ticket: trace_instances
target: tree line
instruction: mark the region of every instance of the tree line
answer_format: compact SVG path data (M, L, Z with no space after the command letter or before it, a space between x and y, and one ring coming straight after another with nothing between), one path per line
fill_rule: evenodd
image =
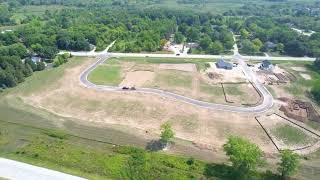
M244 19L240 18L230 18L229 23L230 28L235 32L240 35L240 43L242 52L246 54L258 54L262 52L275 52L281 55L297 56L298 57L305 56L316 57L320 56L320 33L315 33L310 36L311 37L300 34L285 24L280 23L276 21L272 18L261 17L253 17Z
M20 39L25 46L30 50L41 56L49 59L53 59L58 50L87 51L92 49L92 45L96 46L98 50L103 50L112 41L117 40L117 42L111 51L123 52L141 52L145 51L150 52L161 50L164 44L170 39L170 35L174 34L174 39L175 43L195 42L199 44L199 47L191 50L190 53L222 54L231 50L234 43L230 29L241 35L240 47L242 52L246 54L258 54L264 52L273 52L286 55L295 56L310 56L314 57L319 56L319 33L314 34L310 37L300 35L285 24L283 18L287 15L294 17L298 15L290 13L293 7L289 6L288 13L284 13L276 7L265 7L254 5L249 5L241 9L225 13L224 16L189 11L171 10L164 8L150 7L152 8L142 8L141 6L125 7L121 10L117 9L113 10L111 7L115 7L117 3L108 1L96 1L93 3L111 3L110 7L103 6L108 9L96 6L92 6L84 8L65 8L61 10L52 12L47 11L42 17L32 17L25 22L26 24L18 30L17 37L8 37L7 41ZM40 4L35 3L36 1L16 1L21 5L28 5L34 3L34 5L51 4L60 4L60 1L39 1ZM157 1L146 1L140 3L162 3ZM75 1L70 0L63 2L72 4ZM248 13L255 8L260 10L252 12ZM272 14L265 12L269 10L273 10ZM84 3L84 1L79 1L79 3Z

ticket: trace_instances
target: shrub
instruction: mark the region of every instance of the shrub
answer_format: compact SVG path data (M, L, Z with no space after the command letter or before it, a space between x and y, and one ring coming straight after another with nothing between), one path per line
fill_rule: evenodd
M311 90L311 94L314 100L319 104L320 104L320 82L319 80L315 82Z

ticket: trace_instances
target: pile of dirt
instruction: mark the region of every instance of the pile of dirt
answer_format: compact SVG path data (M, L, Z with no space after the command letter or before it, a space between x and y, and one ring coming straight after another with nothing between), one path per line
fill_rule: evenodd
M285 84L287 83L296 81L296 77L293 74L285 72L280 72L274 73L267 71L263 70L259 70L257 73L265 77L265 81L264 82L270 85L272 85L277 84L277 85L281 84Z
M284 114L288 117L305 123L306 122L309 120L311 120L320 123L320 117L318 113L310 102L306 102L298 100L292 100L288 98L280 98L278 99L286 103L288 105L283 105L280 107L280 111L284 112Z
M209 72L208 75L209 78L212 79L222 79L223 75L213 72Z

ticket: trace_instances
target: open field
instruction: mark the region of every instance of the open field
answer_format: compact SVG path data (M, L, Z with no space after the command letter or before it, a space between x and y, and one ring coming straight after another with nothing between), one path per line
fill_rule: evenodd
M251 105L259 103L260 97L251 84L244 82L246 81L240 67L237 67L233 70L227 70L217 69L214 62L212 60L190 59L150 58L111 58L92 72L89 76L89 80L94 83L100 85L110 85L124 87L144 87L165 90L204 101L224 104L245 105ZM208 77L208 73L217 73L223 79L213 79ZM224 97L223 88L225 88L226 97ZM224 82L224 86L220 84ZM209 67L211 63L211 68Z
M286 125L276 125L276 126L272 131L272 132L277 138L282 139L284 143L289 145L296 144L305 144L314 141L314 140L301 130L289 125L285 124Z
M101 92L84 88L80 85L79 76L82 71L96 60L90 58L73 58L67 63L58 68L37 73L15 88L10 89L1 94L0 111L2 120L48 129L60 130L64 132L91 139L124 145L132 145L144 148L151 142L159 138L159 128L162 123L168 121L172 123L176 136L174 144L167 153L172 153L191 156L205 160L219 162L226 162L226 158L221 148L229 135L236 135L246 138L258 145L272 161L277 151L252 115L207 110L170 99L152 95L124 93ZM14 145L9 144L4 147L10 149L5 151L4 156L76 174L80 173L75 170L84 167L72 167L61 169L59 165L68 166L69 161L45 157L52 152L40 144L37 138L33 138L25 143L24 138L19 138ZM68 138L62 142L54 140L48 134L39 137L49 136L44 144L59 152L67 154L75 148L74 143L78 142L75 147L85 147L84 154L76 153L77 158L84 159L83 164L89 163L100 166L93 161L91 156L100 157L101 153L105 154L111 152L110 158L104 159L105 162L112 162L113 158L127 159L128 155L119 155L105 146L100 150L91 149L97 145L87 146L88 142L82 143L72 138ZM221 86L212 86L204 82L199 82L201 91L206 91L221 98ZM124 67L147 71L147 68L154 69L148 63L136 65L131 61L125 61ZM80 174L87 177L99 178L101 176L106 176L106 173L98 170L88 172L93 174ZM121 168L121 163L111 167L106 165L105 169L112 168L111 178L116 176ZM307 172L301 172L300 177L305 177L306 173L310 177L317 177L317 171ZM319 170L317 164L310 166L302 165L307 169ZM110 66L121 66L118 60L112 60ZM239 93L239 88L231 88L229 93ZM16 154L16 145L26 152ZM68 148L64 150L58 148L65 143ZM195 173L202 177L202 172L196 170ZM311 164L317 160L316 158L307 162ZM30 134L38 135L32 130ZM38 155L33 154L36 149ZM163 70L170 72L175 70ZM194 63L204 63L199 61ZM105 64L101 66L109 66Z
M181 10L190 11L192 10L202 12L209 12L215 14L220 14L229 10L232 10L237 9L247 4L253 4L269 6L273 5L277 5L285 3L291 3L293 4L299 2L310 3L310 4L315 1L313 0L308 1L304 0L291 0L283 2L262 1L260 0L213 0L205 1L205 3L199 3L199 1L195 1L198 3L179 3L176 1L168 0L164 0L161 4L157 5L151 5L154 6L164 8L176 9Z
M320 133L309 127L308 130L304 129L305 125L299 126L291 122L276 114L270 114L272 115L262 116L257 118L259 122L270 136L276 147L280 150L288 149L292 150L301 155L305 155L316 151L319 147L320 140L319 135L315 135ZM310 132L315 132L315 134Z
M268 152L274 152L274 149L267 144L265 136L253 118L246 115L231 113L221 116L221 112L209 111L170 99L165 98L152 95L124 93L106 93L88 89L81 87L78 78L79 74L91 63L95 60L92 59L78 58L72 60L67 64L55 69L43 72L37 73L17 88L11 89L4 94L1 102L6 104L2 106L10 107L28 112L33 112L42 116L52 119L52 124L59 126L64 127L65 117L73 122L89 124L100 126L106 125L113 128L141 136L150 140L158 137L160 125L167 120L175 121L174 125L177 138L198 144L207 144L213 147L214 151L221 152L221 146L230 134L239 135L246 137L253 137L257 138L255 142ZM181 120L181 117L194 117L187 123ZM44 86L42 78L48 78ZM16 113L8 115L8 119L12 118ZM247 131L248 128L256 130Z
M66 7L61 5L49 5L51 6L44 5L35 6L37 5L31 5L29 6L25 6L17 10L13 16L11 18L18 24L19 24L25 19L29 16L42 16L44 15L46 11L53 12L59 10L66 9L70 9L70 7Z

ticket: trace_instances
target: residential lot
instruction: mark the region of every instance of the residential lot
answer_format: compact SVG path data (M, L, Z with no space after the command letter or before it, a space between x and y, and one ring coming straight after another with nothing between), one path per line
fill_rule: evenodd
M185 60L165 58L111 58L102 65L100 66L89 75L89 80L94 83L100 85L110 85L124 87L135 87L139 88L144 87L164 90L207 102L212 102L224 104L230 104L244 106L258 104L260 100L260 96L252 85L246 81L245 77L240 67L238 66L231 70L220 69L216 67L215 60L206 59L202 60Z
M177 138L186 140L195 144L200 144L209 145L214 148L214 152L220 152L222 145L230 134L240 135L251 139L256 138L255 142L268 152L274 152L274 148L266 142L268 141L265 135L256 123L253 117L235 113L228 113L227 115L223 112L211 111L186 104L182 102L168 98L148 94L132 93L101 92L85 88L81 86L78 79L81 72L90 64L94 62L94 59L80 58L71 60L71 64L64 65L69 68L54 69L43 73L50 73L50 78L44 86L42 77L46 76L41 73L37 74L29 80L3 97L3 103L7 103L9 107L21 108L26 111L31 111L46 116L42 111L58 116L53 123L63 126L64 117L70 118L77 122L92 124L99 124L117 127L127 132L151 139L158 137L160 125L167 121L172 121L175 129ZM160 82L166 85L175 85L174 88L178 90L182 89L186 86L192 85L192 80L185 83L178 83L174 80L167 81L163 80ZM169 76L173 77L174 70L164 70L163 74L156 74L160 80L163 76ZM217 95L221 94L221 91L211 93ZM192 75L186 74L187 75L182 77L186 79ZM112 66L121 66L115 62ZM126 62L128 67L133 62ZM187 121L182 121L182 119L190 119ZM250 131L247 129L256 129ZM202 89L206 89L205 85ZM195 62L201 64L201 62Z
M108 92L102 92L85 88L80 85L79 78L80 73L96 60L92 58L72 58L69 63L55 69L37 73L17 88L11 89L1 96L0 110L3 118L18 123L42 128L59 129L75 135L91 139L113 143L146 147L148 143L158 139L160 131L159 126L167 121L171 123L176 134L173 147L168 152L191 156L210 161L225 162L226 158L221 148L231 134L247 138L256 144L263 150L270 161L274 161L278 151L254 117L259 116L266 116L265 122L269 122L268 114L272 112L279 112L280 103L276 103L274 108L265 113L256 114L227 113L219 111L204 109L175 100L155 95L128 92L124 93ZM113 71L99 70L95 76L89 78L108 85L125 85L132 84L138 87L165 87L169 90L207 100L211 97L213 102L225 102L224 95L221 83L211 83L207 71L210 67L206 65L209 60L201 60L151 59L147 58L141 59L127 58L125 59L112 59L97 68L117 69ZM290 144L293 137L298 135L292 135L292 128L277 125L271 128L277 130L270 132L284 143L283 147L298 147L303 146L315 143L317 139L305 132L298 134L301 143ZM223 86L230 100L237 100L243 103L248 103L248 97L252 95L254 91L245 81L241 84L228 84L224 81ZM314 158L303 161L303 170L298 177L315 177L319 168L317 164L319 157L317 150L311 154L305 156ZM23 148L28 154L38 146L36 139L31 141L24 141L22 137L15 141L18 145L17 149ZM198 90L194 92L194 76L198 79ZM312 74L307 69L306 74ZM275 84L269 86L274 89ZM279 95L275 88L275 94ZM311 175L309 169L313 169ZM291 83L284 86L291 86ZM296 63L293 67L298 67ZM226 70L220 70L227 72L231 72ZM31 143L29 147L24 147ZM7 153L15 152L11 150Z

